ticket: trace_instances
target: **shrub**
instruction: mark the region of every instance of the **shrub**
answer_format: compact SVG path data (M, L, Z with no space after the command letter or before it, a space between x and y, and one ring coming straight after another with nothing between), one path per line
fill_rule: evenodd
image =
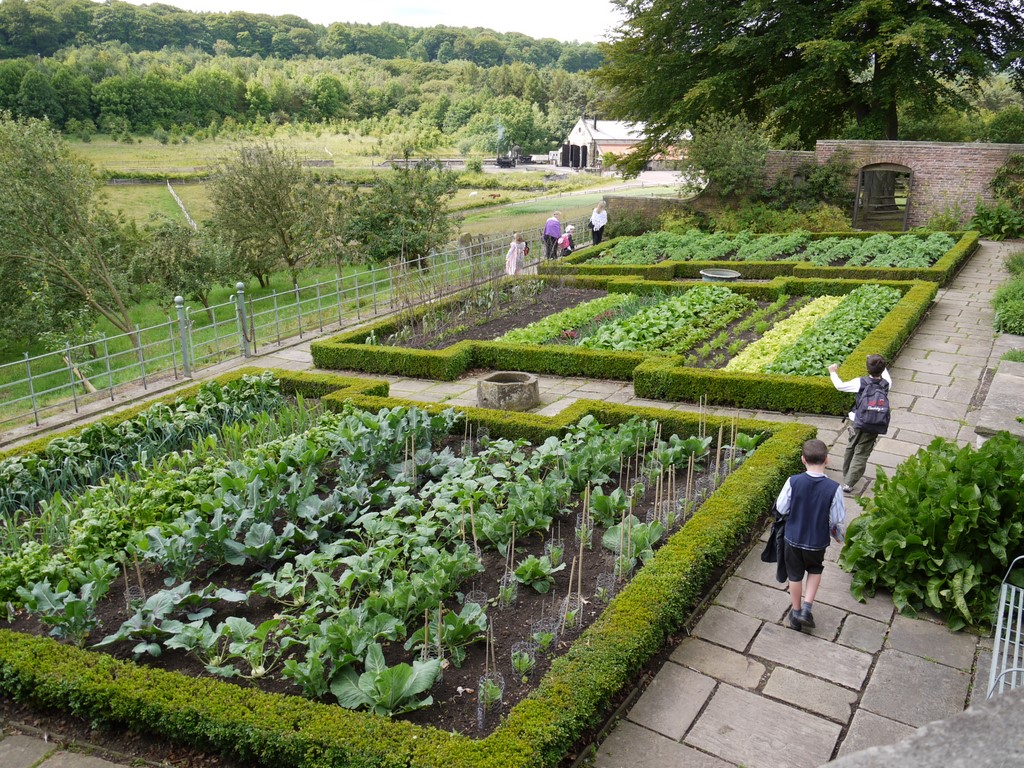
M824 203L807 210L792 208L779 209L765 203L761 203L734 210L723 211L714 215L713 230L719 232L734 232L747 231L756 233L787 232L799 229L815 232L851 232L850 218L842 209Z
M961 229L966 218L966 214L958 203L955 203L951 206L947 206L940 212L936 213L931 216L923 227L914 228L913 232L944 232L957 231Z
M762 131L743 115L728 115L711 112L702 117L695 126L688 150L689 178L706 178L712 191L721 197L749 196L762 187L768 142Z
M992 119L988 126L987 134L989 142L1019 144L1024 143L1024 108L1014 105L1001 109Z
M981 235L994 240L1015 239L1024 236L1024 214L1014 209L1010 204L1002 201L990 206L980 202L976 208L970 223L971 228L980 231Z
M1017 251L1008 255L1005 261L1005 265L1010 274L1016 277L1020 277L1024 276L1024 251Z
M981 627L991 622L1001 581L1012 555L1024 550L1024 526L1020 481L1024 466L1024 445L1006 433L999 433L977 450L939 438L901 464L890 480L879 468L873 498L863 499L864 514L851 523L840 563L843 568L854 572L851 591L858 600L872 595L879 586L892 592L895 606L909 616L926 607L939 612L954 630L967 625Z
M609 216L609 221L606 227L606 235L608 239L624 236L631 236L640 235L646 232L659 229L659 220L655 215L640 211L635 211L625 214L620 214Z
M473 173L478 174L483 172L483 161L479 158L471 158L466 160L465 165L465 171L468 173Z

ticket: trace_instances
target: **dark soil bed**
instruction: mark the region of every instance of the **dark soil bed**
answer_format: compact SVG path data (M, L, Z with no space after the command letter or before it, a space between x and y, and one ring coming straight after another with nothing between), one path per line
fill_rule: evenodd
M550 285L545 287L534 302L502 308L497 315L481 316L469 327L461 326L435 329L427 333L418 327L409 336L385 342L395 346L428 350L442 349L464 340L493 341L511 330L527 326L550 315L606 295L605 291L573 289ZM687 365L699 368L720 368L725 366L738 352L761 337L742 317L733 321L724 329L715 333L712 339L684 353ZM806 303L806 299L792 298L780 310L770 317L769 321L784 318ZM554 340L545 345L573 344L570 340L564 341ZM765 309L771 302L756 301L757 309Z
M444 348L463 340L493 340L513 329L523 327L552 314L607 295L607 291L565 288L549 284L540 292L535 301L499 307L489 316L482 315L474 320L469 320L471 324L445 328L425 333L421 327L414 328L410 337L389 342L401 347L434 350Z
M505 570L505 558L492 548L483 551L484 572L460 587L461 591L480 590L487 592L487 612L492 624L494 655L498 670L505 680L502 704L489 712L481 724L477 700L478 682L488 663L483 641L472 645L461 668L445 665L442 679L432 688L433 706L403 716L411 722L480 738L490 732L511 708L528 694L548 669L551 659L565 650L606 606L595 594L598 578L604 583L613 576L614 554L601 546L602 527L594 528L591 548L581 547L574 534L579 499L573 499L567 511L555 519L549 536L535 534L515 542L515 562L520 562L529 555L544 555L546 542L560 538L564 544L566 568L555 574L555 584L547 595L520 584L516 601L506 609L496 605L498 583ZM134 758L200 768L232 764L228 761L187 747L172 745L130 732L111 732L94 729L89 723L62 713L37 711L4 699L0 708L0 717L13 723L22 723L63 740L101 747ZM537 620L552 619L558 636L548 653L536 652L536 667L525 680L511 668L512 645L529 640ZM101 625L90 634L90 644L115 631L129 615L123 578L118 580L98 609ZM242 615L256 625L273 616L279 606L265 598L253 596L247 605L218 604L222 609L208 619L213 625L231 615ZM197 677L206 674L200 661L180 651L167 650L159 658L144 656L136 662ZM569 592L570 566L581 554L582 590L575 576L572 593L582 595L583 604L578 625L566 625L561 621L562 603ZM714 490L714 465L723 477L728 472L726 458L717 463L714 454L707 459L710 468L694 478L689 513ZM256 682L233 680L238 685L299 696L296 686L276 674ZM43 636L49 630L34 617L23 613L0 623L1 627ZM210 580L219 586L246 589L254 569L214 573ZM656 507L655 489L647 489L632 511L642 522ZM163 588L162 573L142 568L143 586L147 595ZM388 664L410 660L410 653L396 643L384 646ZM132 640L106 648L117 658L131 659ZM686 471L680 471L675 477L679 504L684 493ZM446 608L458 611L460 594L447 601ZM660 505L667 504L662 493Z

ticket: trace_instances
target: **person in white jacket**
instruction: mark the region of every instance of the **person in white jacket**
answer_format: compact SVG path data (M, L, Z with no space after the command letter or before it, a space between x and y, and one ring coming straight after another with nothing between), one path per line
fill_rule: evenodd
M594 209L590 218L590 224L588 228L591 229L593 245L597 245L601 243L603 236L603 232L608 220L608 215L606 209L606 205L604 201L600 201Z
M864 475L868 459L878 437L876 433L865 431L854 426L855 413L851 411L848 416L850 421L849 438L844 456L843 469L844 482L843 491L850 494L853 487ZM867 355L866 366L868 375L873 378L883 380L891 387L892 380L886 366L886 360L882 355ZM828 369L833 384L840 392L859 393L865 377L844 381L837 374L838 364L831 364Z

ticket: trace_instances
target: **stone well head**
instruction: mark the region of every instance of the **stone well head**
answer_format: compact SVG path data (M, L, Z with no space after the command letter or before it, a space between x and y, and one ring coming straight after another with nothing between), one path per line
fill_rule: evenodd
M540 403L538 376L529 373L508 371L498 371L478 381L477 391L478 403L480 407L497 410L526 411L535 407Z

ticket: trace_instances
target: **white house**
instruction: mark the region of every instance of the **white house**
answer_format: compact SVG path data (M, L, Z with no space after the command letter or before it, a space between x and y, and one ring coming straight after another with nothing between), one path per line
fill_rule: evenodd
M570 132L558 155L556 165L578 168L601 168L603 155L609 152L618 155L626 154L640 141L644 138L645 126L644 122L635 122L599 120L595 117L579 119ZM678 151L670 151L663 157L657 159L667 161L679 158ZM682 138L686 141L692 137L687 131Z

